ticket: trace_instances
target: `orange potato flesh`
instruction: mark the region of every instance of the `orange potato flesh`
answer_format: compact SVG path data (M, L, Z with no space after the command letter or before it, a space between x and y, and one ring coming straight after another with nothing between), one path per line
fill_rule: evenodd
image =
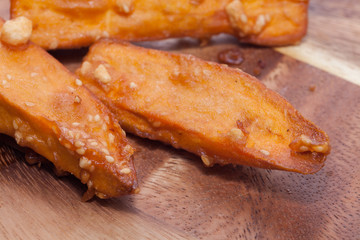
M201 60L190 55L176 54L142 48L114 40L102 40L92 46L81 67L77 73L87 87L105 103L116 116L125 130L143 137L161 141L199 155L207 167L216 164L238 164L264 168L287 170L306 174L318 171L323 165L330 148L328 136L311 122L305 119L281 96L267 88L255 78L237 69ZM105 66L111 81L105 83L99 80L96 73L100 65Z
M232 34L238 37L241 41L255 44L272 46L292 44L298 42L306 33L308 0L182 0L95 0L91 1L83 0L11 0L11 17L25 16L33 21L34 29L32 41L47 49L64 48L72 48L86 46L91 44L100 37L114 37L119 39L132 41L155 40L173 37L181 37L188 36L198 38L208 38L214 34L225 33Z
M117 122L107 108L83 86L76 85L76 77L45 51L39 47L31 43L15 47L0 41L0 133L14 137L20 146L29 147L52 162L60 170L67 171L79 178L83 183L88 185L88 194L94 193L102 198L112 197L137 192L137 185L136 176L131 157L133 150L128 143L122 130ZM114 162L110 163L107 156L114 158ZM0 18L0 30L3 23Z

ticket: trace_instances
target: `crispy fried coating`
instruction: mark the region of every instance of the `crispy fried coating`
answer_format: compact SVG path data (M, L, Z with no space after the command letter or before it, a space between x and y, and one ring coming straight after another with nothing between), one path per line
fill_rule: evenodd
M14 39L23 39L27 36L20 31L16 36L3 38L7 32L6 28L2 33L0 47L0 132L13 137L20 146L29 147L52 162L58 170L70 172L87 185L89 190L85 196L87 198L95 194L101 198L113 197L138 191L137 186L136 174L133 165L131 156L134 150L128 143L123 132L118 123L108 109L89 90L82 86L82 82L73 75L67 69L40 47L28 42L22 45L12 45ZM23 29L19 27L13 27L10 23L10 28ZM0 31L3 22L0 18Z
M122 127L127 131L146 138L162 141L175 147L184 149L200 156L206 166L217 164L238 164L264 168L292 171L306 174L318 171L324 164L326 157L330 153L329 137L312 123L301 116L297 110L281 96L267 88L255 78L239 70L215 63L203 61L190 55L175 54L138 47L115 40L101 40L93 45L77 73L87 87L101 99L118 118ZM106 73L106 82L99 71Z
M299 41L306 33L308 0L176 0L70 0L11 0L11 17L26 16L34 22L34 33L32 37L32 41L47 49L85 47L101 37L114 37L119 39L132 41L155 40L173 37L182 37L187 36L204 39L208 38L215 34L224 33L235 35L243 42L269 46L293 44Z

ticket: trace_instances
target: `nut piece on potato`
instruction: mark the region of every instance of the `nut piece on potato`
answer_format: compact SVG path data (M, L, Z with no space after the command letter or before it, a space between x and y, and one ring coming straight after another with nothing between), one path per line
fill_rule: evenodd
M239 164L257 167L292 171L306 174L318 171L324 164L326 157L330 153L329 137L312 123L304 118L281 96L267 88L255 78L237 69L201 60L190 55L175 54L138 47L118 41L104 39L93 45L77 73L87 87L101 99L118 118L122 127L127 131L143 137L162 141L173 146L199 155L206 166L216 164ZM108 81L104 82L96 73L99 68L105 68Z
M28 147L49 160L61 171L67 171L79 178L83 184L87 184L88 192L84 195L86 200L94 194L101 198L113 197L138 191L135 171L133 165L131 156L134 150L128 143L123 131L108 109L82 85L82 81L78 79L56 60L41 48L27 41L27 33L24 37L10 36L8 29L28 29L28 22L20 19L15 19L5 23L0 19L1 40L0 49L0 116L0 133L6 134L13 137L20 146Z
M307 16L308 0L259 0L255 1L241 0L119 0L95 0L91 1L77 0L68 1L62 0L11 0L11 17L26 16L34 22L34 33L31 40L46 49L69 48L88 46L101 37L112 37L124 40L132 41L155 40L173 37L183 37L187 36L196 38L205 39L220 33L227 33L238 37L240 41L254 44L272 46L293 44L299 41L306 34L307 26Z
M28 19L25 17L19 17L12 20L6 21L2 28L0 32L1 41L4 43L15 46L27 43L29 40L31 36L32 32L32 22Z

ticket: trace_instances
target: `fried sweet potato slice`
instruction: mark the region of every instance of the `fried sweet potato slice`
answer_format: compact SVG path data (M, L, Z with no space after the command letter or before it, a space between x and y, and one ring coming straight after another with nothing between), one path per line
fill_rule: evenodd
M142 137L162 141L178 148L200 155L205 165L210 166L214 164L238 164L264 168L287 170L306 174L318 171L323 165L326 158L330 151L329 139L327 135L312 123L301 116L297 110L281 96L267 88L255 78L239 70L215 63L203 61L190 55L176 54L142 48L113 40L101 40L93 45L77 73L87 87L101 99L119 119L121 125L125 130Z
M137 185L136 176L131 157L133 150L126 139L123 131L107 107L83 86L80 80L44 50L31 43L27 43L19 45L11 45L17 41L9 40L18 38L22 34L13 34L16 29L26 29L10 25L2 32L0 48L0 133L14 137L20 146L29 147L52 162L60 170L70 172L88 186L88 191L85 197L90 197L94 193L101 198L106 198L137 192ZM0 19L0 31L4 21ZM11 27L14 31L8 31Z
M170 0L96 0L90 1L81 0L11 0L11 17L26 16L34 22L34 33L31 40L47 49L80 47L89 45L99 38L111 36L119 39L132 41L155 40L173 37L181 37L188 36L198 38L208 38L214 34L225 33L236 35L241 41L262 45L284 45L296 43L306 34L308 0Z

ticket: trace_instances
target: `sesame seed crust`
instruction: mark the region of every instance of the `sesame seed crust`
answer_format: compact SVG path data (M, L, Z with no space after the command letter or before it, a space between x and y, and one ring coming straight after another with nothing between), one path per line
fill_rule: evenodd
M103 194L108 197L115 197L120 195L133 193L137 187L135 172L125 175L120 171L126 166L132 166L130 155L124 155L122 149L128 145L121 128L105 106L91 93L83 86L83 82L67 70L55 59L44 50L30 42L22 46L10 46L4 43L3 34L0 46L1 63L0 76L0 95L4 96L0 109L2 114L1 129L6 130L1 132L13 136L19 145L25 147L33 149L53 163L56 168L69 172L83 182L88 184L93 190ZM105 157L110 155L114 160L111 164ZM102 147L108 149L108 154L101 152ZM88 115L93 116L93 121L88 122ZM109 141L109 134L113 134L112 141ZM19 62L23 63L25 67L19 67ZM91 143L88 139L92 139Z
M292 0L259 2L259 1L232 0L220 1L187 0L177 4L169 4L165 1L161 1L156 4L147 4L146 0L80 1L77 5L72 1L63 1L43 0L36 1L31 4L17 4L12 7L12 16L19 16L25 12L34 22L34 40L45 49L72 49L90 45L101 38L112 37L126 41L157 40L175 37L193 37L201 39L205 39L213 35L222 33L233 34L243 41L261 45L288 45L297 42L306 34L308 1L296 1ZM100 22L113 24L98 24L95 29L92 22L93 18ZM192 13L192 24L189 24L188 14ZM263 17L256 18L263 14L266 23L263 28ZM76 34L68 29L78 29ZM81 18L77 17L76 12L81 12ZM269 22L267 15L273 19ZM262 28L260 34L255 33Z
M304 173L316 172L322 167L328 153L326 146L329 142L328 135L298 113L287 101L252 77L242 71L214 63L207 62L191 56L146 49L110 39L103 39L91 47L85 59L94 66L90 72L101 62L107 64L114 78L106 90L92 75L82 76L87 87L98 95L121 121L127 131L140 136L162 141L175 147L184 149L199 155L206 166L233 164L239 164L265 168L285 170ZM247 15L247 22L262 24L271 19L264 14L260 17ZM291 143L302 134L309 137L314 147L306 145L311 142L303 138L302 144L294 148ZM130 91L131 82L136 84L136 91ZM134 63L138 66L146 65L146 69L133 68Z

